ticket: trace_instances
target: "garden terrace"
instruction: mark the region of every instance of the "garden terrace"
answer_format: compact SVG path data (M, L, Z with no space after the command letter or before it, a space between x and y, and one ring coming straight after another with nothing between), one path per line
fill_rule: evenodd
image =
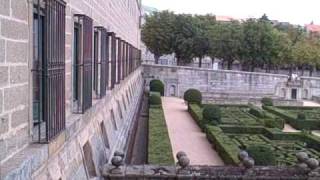
M217 126L210 125L208 122L202 119L202 108L197 105L189 105L189 111L194 119L207 135L208 140L212 142L213 146L217 151L226 164L238 165L240 161L238 158L238 153L242 150L246 150L251 145L265 145L271 148L274 153L276 161L276 165L289 166L296 164L297 162L295 155L298 152L306 152L311 157L318 159L320 158L320 139L317 137L307 133L295 132L297 133L285 133L279 128L266 128L263 123L247 123L250 122L260 122L262 119L250 114L247 106L232 106L220 105L222 112L222 121L223 122ZM267 113L268 118L277 118L277 116ZM240 122L233 120L228 120L233 118L238 119L244 119ZM237 112L240 116L236 116Z
M275 107L271 106L264 106L263 108L268 111L284 119L289 124L293 127L300 130L319 130L320 128L320 108L318 107L293 107L279 106ZM299 119L297 115L301 113L305 115L305 119Z

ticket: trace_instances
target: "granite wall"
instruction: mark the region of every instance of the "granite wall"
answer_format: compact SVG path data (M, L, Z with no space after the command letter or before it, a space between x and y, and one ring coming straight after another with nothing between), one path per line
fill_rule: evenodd
M20 179L89 179L88 164L94 164L97 176L99 173L99 166L108 160L113 151L118 150L126 151L128 136L131 132L135 114L138 109L143 88L142 69L138 69L119 84L112 90L108 89L105 97L100 100L94 99L92 108L82 114L72 114L72 80L73 38L74 14L84 14L92 18L94 26L103 26L109 31L115 32L117 36L136 47L140 47L140 0L66 0L66 39L65 50L66 56L65 73L66 81L66 130L48 144L38 144L33 141L32 100L32 75L31 71L33 52L32 32L33 22L33 3L38 0L0 0L0 180ZM92 158L92 162L84 163L87 156ZM107 132L102 134L102 122ZM105 135L109 142L105 145ZM89 148L84 152L84 145Z
M201 91L205 101L211 101L218 100L221 102L226 100L226 103L239 102L243 101L245 103L251 100L260 99L263 97L270 97L289 101L292 100L291 93L292 89L297 89L297 100L308 99L312 99L313 96L320 96L320 78L300 77L298 84L291 86L288 82L289 76L285 75L239 71L215 70L199 68L156 65L144 64L144 77L147 81L147 85L152 79L160 79L165 85L165 96L173 96L182 97L185 91L191 88L197 89ZM283 102L287 104L291 102Z

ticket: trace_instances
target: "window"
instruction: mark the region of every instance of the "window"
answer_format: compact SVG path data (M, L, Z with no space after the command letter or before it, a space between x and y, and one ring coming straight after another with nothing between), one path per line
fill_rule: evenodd
M100 124L102 138L104 142L106 148L109 149L110 149L110 147L107 133L104 122L102 121Z
M94 36L94 58L93 75L94 79L93 80L93 90L95 93L95 97L97 98L101 98L106 95L107 77L107 49L108 49L106 29L102 27L95 27Z
M117 49L116 44L116 40L115 33L111 32L109 32L108 35L110 43L110 57L109 61L110 67L110 73L111 77L110 81L110 89L113 89L115 85L117 76L116 74L117 72L116 65Z
M93 32L92 19L85 15L78 14L74 16L74 29L73 52L73 73L72 71L73 79L73 111L76 113L83 113L92 106L92 61L93 63L92 40Z
M126 52L126 42L124 41L122 41L122 64L121 73L122 71L121 75L121 79L122 81L125 77L125 66Z
M120 83L121 79L121 70L122 64L121 66L122 56L122 42L121 38L117 38L117 81L115 82Z
M33 140L43 143L48 142L57 136L62 131L65 129L65 47L65 3L57 0L47 1L41 0L34 4L33 19L33 51L32 74L32 104L33 102L32 111L34 128L33 129Z

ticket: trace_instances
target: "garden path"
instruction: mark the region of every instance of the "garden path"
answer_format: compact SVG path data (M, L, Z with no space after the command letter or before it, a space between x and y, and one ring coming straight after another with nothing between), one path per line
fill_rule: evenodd
M162 97L162 104L164 112L169 134L170 139L174 155L180 151L185 151L191 161L191 165L224 165L222 160L218 154L212 147L208 141L205 134L201 130L195 122L187 111L187 107L183 100L178 98L170 97Z
M316 102L310 101L303 101L303 106L309 106L316 107L320 107L320 104Z

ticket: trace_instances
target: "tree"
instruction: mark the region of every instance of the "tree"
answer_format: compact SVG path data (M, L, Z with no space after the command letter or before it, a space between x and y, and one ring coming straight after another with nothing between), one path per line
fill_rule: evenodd
M233 62L237 59L239 59L241 51L242 33L242 28L239 22L235 21L234 21L230 23L218 23L214 26L211 27L209 35L210 43L210 55L211 57L215 57L221 59L223 62L223 66L226 62L227 64L227 68L230 70L232 67Z
M208 27L215 22L215 18L211 18L211 16L207 15L205 16L195 16L194 20L195 30L195 35L193 41L193 53L195 57L199 58L199 67L203 66L202 65L202 60L205 55L208 55L210 46L209 47L208 30L209 29Z
M244 36L242 43L242 55L244 62L249 68L250 71L254 71L254 67L261 66L267 64L271 65L271 61L274 55L274 46L276 37L273 37L276 35L272 26L270 22L265 15L263 17L257 20L253 19L249 19L243 24L243 28Z
M184 14L178 14L180 15L176 15L175 22L175 27L173 33L172 49L177 59L177 64L180 65L184 65L190 63L192 59L194 56L194 41L196 34L196 29L192 15Z
M171 48L172 50L171 45L173 36L172 32L174 27L174 23L175 15L171 12L167 11L164 11L160 12L155 12L151 15L146 17L146 22L142 28L142 40L150 51L154 54L155 62L157 64L158 64L159 58L163 55L172 53Z
M195 35L193 41L194 42L193 49L193 55L199 59L199 67L202 67L202 60L204 56L209 54L210 45L208 35L209 37L209 32L210 26L214 25L215 23L215 17L211 15L207 15L203 16L196 16L194 17Z

